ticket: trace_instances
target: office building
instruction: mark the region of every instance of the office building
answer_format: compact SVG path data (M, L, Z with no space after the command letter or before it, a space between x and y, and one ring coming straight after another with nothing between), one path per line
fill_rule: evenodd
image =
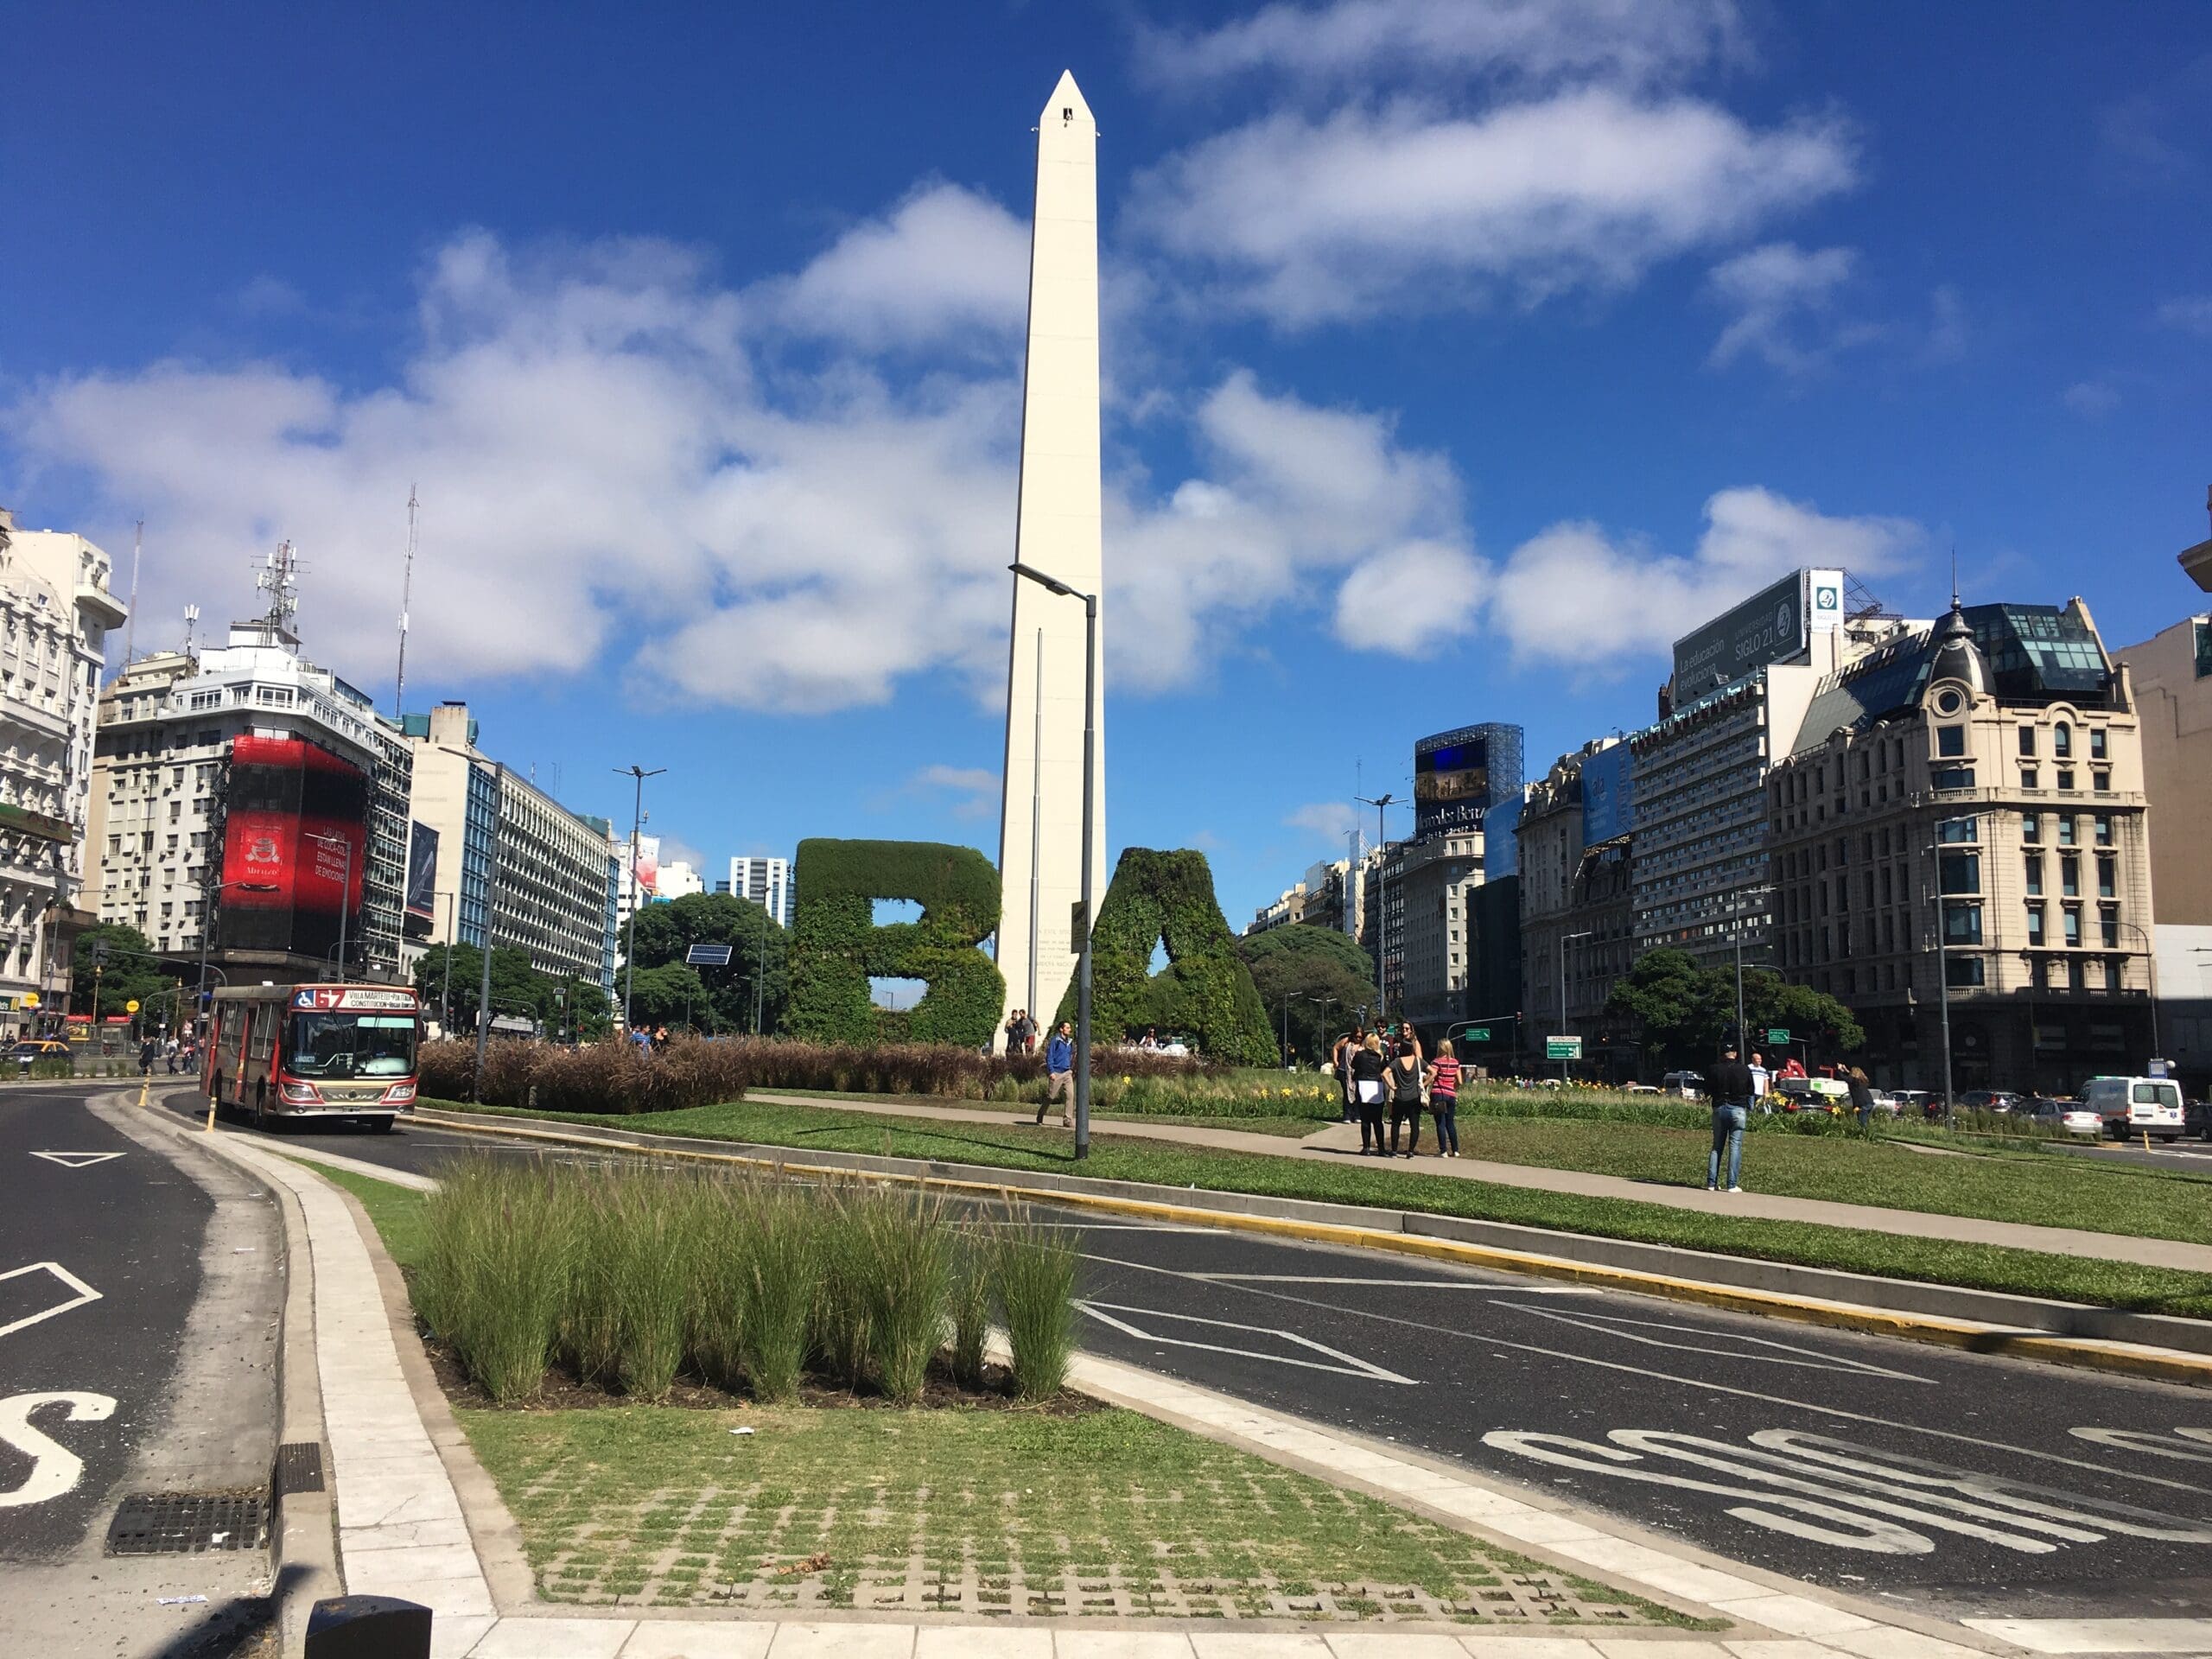
M1446 831L1408 846L1394 880L1402 883L1400 1012L1433 1039L1466 1014L1471 959L1468 899L1483 881L1484 834L1479 828Z
M1825 676L1766 787L1781 972L1846 1002L1867 1033L1865 1058L1878 1084L1941 1089L1947 1009L1953 1085L2069 1093L2093 1074L2141 1071L2152 1055L2152 874L2137 704L2127 666L2109 660L2087 608L2078 598L2063 607L1999 604L1954 608L1927 634L1909 634Z
M1631 896L1637 951L1672 945L1711 963L1730 957L1739 942L1748 961L1770 959L1771 887L1764 837L1766 771L1792 742L1821 679L1867 652L1924 626L1884 615L1868 601L1849 606L1843 571L1802 569L1675 643L1674 674L1662 696L1662 718L1629 738L1637 794Z
M619 859L607 819L575 814L543 793L521 774L490 759L478 747L479 728L464 702L448 702L423 715L407 715L404 732L413 759L415 820L435 836L432 944L450 937L461 943L522 949L538 972L612 988L614 977Z
M729 892L763 906L780 927L791 927L796 893L789 859L755 855L733 857L730 861Z
M67 1013L73 940L94 916L80 904L92 793L99 685L108 632L126 620L124 609L108 593L111 568L107 556L86 538L66 531L18 530L6 510L0 510L0 1033L16 1039L54 1028Z
M1637 1057L1631 1033L1617 1029L1605 1012L1614 982L1630 968L1637 952L1632 906L1632 750L1626 742L1607 737L1558 760L1543 779L1529 786L1516 823L1522 982L1520 1003L1534 1023L1531 1037L1570 1035L1584 1039L1583 1075L1610 1080L1633 1074Z
M1244 931L1249 935L1267 931L1277 927L1301 923L1305 920L1308 900L1308 890L1304 880L1286 890L1274 900L1257 909L1253 921Z
M143 932L171 968L194 969L206 944L217 982L238 977L314 979L345 972L386 980L399 976L411 757L365 695L304 657L296 628L297 569L288 544L266 559L258 582L269 602L263 615L231 624L223 646L155 652L128 664L101 696L94 766L87 900L104 921L128 924Z

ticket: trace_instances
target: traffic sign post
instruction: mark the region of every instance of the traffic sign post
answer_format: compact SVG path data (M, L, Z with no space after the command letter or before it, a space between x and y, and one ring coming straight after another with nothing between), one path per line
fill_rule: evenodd
M1555 1061L1580 1061L1583 1057L1583 1039L1578 1035L1550 1035L1546 1038L1547 1059Z
M1772 1046L1786 1046L1792 1040L1790 1031L1786 1028L1769 1028L1765 1034L1767 1043Z
M1491 1032L1488 1027L1471 1027L1465 1029L1459 1034L1461 1040L1485 1045L1491 1041Z

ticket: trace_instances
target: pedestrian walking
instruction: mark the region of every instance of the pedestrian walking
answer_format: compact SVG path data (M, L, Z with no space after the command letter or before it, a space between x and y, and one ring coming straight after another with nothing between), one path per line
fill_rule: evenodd
M1387 1065L1379 1035L1370 1033L1351 1053L1351 1066L1361 1128L1362 1155L1385 1155L1383 1122Z
M1740 1192L1739 1177L1743 1141L1748 1122L1753 1083L1750 1068L1739 1059L1737 1046L1732 1042L1724 1046L1722 1059L1714 1066L1707 1082L1710 1093L1713 1131L1706 1185L1707 1191L1717 1190L1725 1154L1727 1192Z
M1400 1131L1402 1123L1407 1130L1403 1156L1409 1159L1417 1154L1422 1110L1423 1067L1415 1044L1407 1037L1400 1039L1389 1072L1391 1101L1389 1146L1391 1155L1400 1155Z
M1850 1098L1862 1133L1870 1130L1874 1107L1872 1090L1867 1075L1862 1068L1854 1065L1847 1069L1845 1078Z
M150 1077L157 1046L154 1039L149 1037L140 1045L139 1061L142 1076Z
M1071 1023L1063 1020L1047 1046L1046 1062L1049 1084L1045 1103L1040 1105L1034 1122L1041 1127L1047 1109L1056 1100L1061 1103L1060 1128L1072 1128L1072 1074L1075 1052Z
M1755 1051L1750 1055L1749 1067L1752 1086L1752 1101L1763 1112L1770 1114L1771 1109L1768 1098L1772 1079L1770 1071L1764 1064L1763 1053Z
M1463 1071L1449 1039L1440 1041L1436 1055L1429 1065L1427 1080L1439 1156L1455 1159L1459 1156L1456 1125L1456 1098Z
M1332 1061L1340 1093L1341 1122L1350 1123L1357 1117L1357 1098L1352 1067L1352 1057L1363 1044L1366 1033L1363 1027L1356 1027L1353 1031L1338 1038L1332 1052Z

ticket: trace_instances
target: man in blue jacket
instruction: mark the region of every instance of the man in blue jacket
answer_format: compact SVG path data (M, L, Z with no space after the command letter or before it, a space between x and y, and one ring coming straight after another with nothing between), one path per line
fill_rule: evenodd
M1072 1128L1072 1077L1074 1046L1070 1022L1063 1021L1053 1033L1047 1046L1048 1094L1045 1103L1040 1105L1035 1122L1041 1127L1047 1109L1055 1100L1061 1102L1060 1128Z

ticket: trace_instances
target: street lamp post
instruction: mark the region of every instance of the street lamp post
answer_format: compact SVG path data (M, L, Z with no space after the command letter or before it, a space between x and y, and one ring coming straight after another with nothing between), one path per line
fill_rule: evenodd
M1354 798L1377 810L1378 825L1376 882L1376 919L1375 944L1377 998L1376 1020L1378 1029L1387 1017L1387 1000L1384 980L1384 943L1387 931L1385 871L1387 865L1385 818L1385 809L1399 798L1388 791L1377 798L1357 796Z
M341 851L342 874L336 954L340 982L346 982L347 972L346 950L346 923L351 904L351 843L344 836L309 831L302 837L326 846L335 846Z
M635 929L640 908L637 870L642 818L642 787L645 778L663 774L668 768L645 769L634 764L613 769L620 774L631 776L634 780L633 821L627 872L631 887L629 938L626 952L626 972L624 998L625 1041L628 1039L631 1026L632 995L634 985Z
M237 881L219 881L204 887L203 892L209 896L203 899L199 960L198 1004L204 1007L207 993L207 977L210 971L208 955L215 911L214 897L226 891L276 892L277 884ZM96 997L94 1014L98 1013Z
M480 995L474 1066L472 1074L471 1103L480 1103L481 1078L486 1058L492 1008L492 961L493 947L500 823L504 805L504 762L493 762L494 772L494 811L492 830L492 854L486 874Z
M1939 974L1939 1025L1942 1050L1942 1070L1945 1128L1954 1128L1955 1103L1948 960L1948 897L1942 890L1940 844L1931 843L1928 849L1934 865L1933 893Z
M2155 942L2148 931L2139 924L2120 920L2115 925L2134 932L2144 941L2146 957L2152 1028L2152 1058L2163 1058L2160 1032L2156 949Z
M1088 1158L1090 1084L1094 849L1096 709L1098 601L1096 594L1085 594L1018 560L1008 567L1019 577L1035 582L1056 595L1082 600L1085 613L1085 643L1080 896L1081 925L1077 970L1077 1024L1074 1078L1075 1156L1078 1160Z
M1585 931L1562 935L1560 941L1557 963L1560 1032L1564 1035L1572 1035L1566 1001L1566 961L1568 946L1574 941L1593 937L1593 931ZM1560 1077L1563 1083L1568 1080L1571 1062L1563 1055L1560 1060Z

